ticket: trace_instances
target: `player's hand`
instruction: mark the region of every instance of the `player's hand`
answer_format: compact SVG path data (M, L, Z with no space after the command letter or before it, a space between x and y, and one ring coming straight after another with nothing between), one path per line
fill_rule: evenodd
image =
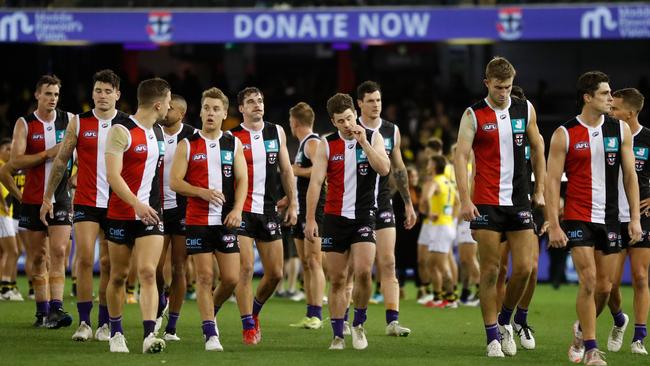
M642 230L640 222L640 220L631 220L629 224L628 225L628 233L631 240L628 244L631 246L635 244L640 242L642 237Z
M45 151L47 159L48 160L54 159L58 153L59 150L61 146L61 143L57 143L56 145L50 148Z
M417 219L417 215L412 204L413 203L410 203L406 205L405 210L405 216L404 227L406 230L410 230L416 223Z
M139 201L138 200L133 207L136 213L136 214L145 225L153 225L158 224L160 220L157 212L150 206Z
M549 226L548 230L549 238L549 247L554 248L565 248L568 242L568 238L562 229L558 224L554 226Z
M439 216L438 214L429 214L427 217L430 221L435 222L438 220Z
M366 131L365 128L359 125L356 125L352 127L351 131L354 139L360 144L365 144L367 141Z
M311 220L307 219L306 222L304 230L304 234L306 239L313 242L315 238L320 237L319 231L318 230L318 226L315 220Z
M280 211L284 211L288 206L289 205L289 201L287 196L285 196L279 200L276 205L278 210Z
M46 227L48 224L46 216L47 214L52 219L54 218L53 211L53 205L50 199L43 199L43 202L40 209L40 219Z
M548 231L550 224L548 221L544 221L544 222L539 230L538 236L542 236Z
M473 220L479 216L480 214L478 210L474 204L470 201L469 202L465 202L461 204L460 217L465 221L471 222Z
M241 226L242 216L242 211L233 209L230 212L226 217L224 221L224 225L229 228L232 229L236 229L240 227Z
M296 225L297 221L297 208L296 204L294 201L290 202L286 210L283 221L285 225L290 226Z
M218 191L214 189L201 189L200 194L199 192L199 197L205 201L216 204L217 205L222 206L225 201L225 197L222 192Z
M535 192L532 197L532 206L536 208L541 208L545 207L545 201L543 193L539 192Z
M650 206L650 198L645 198L647 199L640 200L640 207L641 215L649 216Z

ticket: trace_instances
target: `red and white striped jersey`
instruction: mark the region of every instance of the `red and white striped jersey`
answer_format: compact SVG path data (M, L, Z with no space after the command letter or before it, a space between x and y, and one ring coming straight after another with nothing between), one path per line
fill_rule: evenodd
M565 199L564 220L574 220L601 224L618 222L618 184L620 164L620 149L623 133L623 122L607 116L601 116L600 123L594 127L586 125L577 116L560 127L566 136L566 149L565 170L568 180Z
M369 218L374 218L377 208L377 198L379 186L379 176L371 166L365 153L355 139L347 140L341 137L340 132L327 136L326 154L328 159L327 172L327 194L325 204L325 213L345 217L350 219ZM366 129L367 140L371 142L375 133L371 130Z
M191 185L203 188L214 189L223 193L225 197L225 203L221 206L204 200L199 197L188 197L186 213L186 225L222 225L222 219L232 210L234 202L235 182L234 173L235 151L240 143L238 139L229 133L222 133L218 139L212 140L206 138L199 132L185 139L188 143L187 158L188 165L185 180Z
M161 127L156 125L148 129L142 126L132 115L126 118L117 118L113 120L113 124L122 128L128 133L128 144L122 158L123 162L121 175L132 192L142 202L146 203L162 216L161 204L162 198L162 183L161 178L164 159L164 147L163 135ZM121 199L115 192L111 190L108 206L107 218L121 220L140 220L132 207Z
M526 132L530 117L531 107L528 102L517 98L510 98L508 105L505 109L497 109L491 106L486 99L475 104L468 109L474 119L475 135L473 143L476 170L473 200L474 204L501 206L526 206L530 205L529 184L529 175L526 159L525 147L527 143Z
M64 137L66 129L72 114L56 109L55 113L55 117L53 121L44 121L40 119L33 113L20 119L25 124L26 134L26 145L25 154L28 155L36 154L51 148L62 141ZM40 205L43 201L45 187L49 178L53 160L49 160L39 165L26 169L22 203ZM56 190L53 198L53 202L70 202L70 193L67 186L70 173L70 169L71 165L69 164L59 185Z
M635 158L635 168L639 185L640 201L650 197L650 165L647 163L650 156L650 130L646 127L642 126L639 130L632 133L634 158ZM623 181L622 169L619 175L619 218L621 222L630 222L630 209Z
M78 115L76 130L77 141L76 145L77 163L78 167L77 176L77 186L74 198L74 204L102 208L106 208L108 204L109 192L109 187L106 176L105 151L106 136L112 124L112 120L117 117L124 118L128 118L128 114L118 111L110 118L106 120L100 120L93 110Z
M196 129L189 125L182 123L179 131L172 135L167 135L163 128L163 135L165 143L165 152L163 176L163 197L164 195L163 209L184 208L185 202L185 197L178 195L169 186L171 166L178 142L196 133Z
M249 130L242 124L229 131L241 141L248 170L248 191L243 211L260 214L271 214L276 212L276 204L280 198L280 190L281 184L278 161L281 143L281 126L268 122L264 122L263 128L258 131Z

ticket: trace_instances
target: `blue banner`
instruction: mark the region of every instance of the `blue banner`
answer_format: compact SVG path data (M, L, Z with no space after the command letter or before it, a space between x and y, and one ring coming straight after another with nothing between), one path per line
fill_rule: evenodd
M157 10L85 11L81 10L11 11L0 11L0 42L35 43L40 42L87 43L156 43L161 44L184 43L273 42L416 42L453 40L479 40L502 41L536 40L625 39L650 39L650 4L622 4L618 5L562 6L527 6L492 8L322 8L310 10L220 10L204 9L196 11Z

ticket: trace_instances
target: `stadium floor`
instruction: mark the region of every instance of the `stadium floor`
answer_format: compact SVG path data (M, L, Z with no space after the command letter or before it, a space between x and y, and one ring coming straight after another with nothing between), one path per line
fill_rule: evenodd
M0 365L79 365L102 366L133 360L139 365L212 365L216 362L243 365L396 365L497 365L554 365L569 364L566 354L571 338L571 325L575 318L574 301L577 287L573 285L554 290L548 285L539 286L529 314L529 322L534 328L538 349L526 352L519 347L517 357L498 360L485 358L485 339L479 308L428 309L416 304L413 286L408 284L408 298L401 303L400 321L413 331L408 338L394 338L383 335L385 326L383 305L370 305L366 327L369 345L366 351L357 351L352 348L350 339L346 336L346 350L337 352L327 350L331 339L331 329L327 321L321 330L307 330L291 328L288 324L296 322L304 315L305 305L285 299L272 299L264 308L260 316L263 335L261 344L252 347L241 344L241 324L235 303L227 303L220 312L219 326L225 353L205 353L196 301L186 301L176 330L182 341L169 344L163 354L141 355L142 329L138 305L125 305L124 328L131 354L112 354L108 352L108 344L95 341L76 343L71 340L74 327L56 330L32 329L34 302L29 300L23 303L0 301ZM646 364L650 358L630 354L629 347L633 331L632 318L620 353L606 353L609 365L633 365ZM601 349L606 350L607 334L611 325L611 317L606 310L598 321L598 341ZM626 286L623 290L625 312L632 316L632 289ZM66 296L65 307L75 318L73 326L78 323L74 298ZM28 288L23 277L19 282L20 289ZM97 308L96 303L91 319L95 325Z

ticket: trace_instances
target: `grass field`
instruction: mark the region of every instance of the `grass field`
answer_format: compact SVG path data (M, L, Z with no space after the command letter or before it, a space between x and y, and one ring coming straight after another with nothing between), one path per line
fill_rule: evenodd
M169 344L164 353L155 355L141 355L142 329L138 305L125 305L124 326L131 354L112 354L108 352L108 344L95 341L76 343L71 340L73 327L56 330L32 329L34 302L28 300L24 303L0 302L0 327L2 338L0 345L0 365L67 365L114 366L123 362L132 362L136 365L211 365L224 363L242 365L434 365L553 365L570 364L565 355L571 338L571 325L575 318L574 301L577 287L568 285L556 291L546 284L537 289L529 315L529 323L535 328L538 349L531 351L518 350L516 357L496 360L485 357L485 338L479 308L439 309L428 309L416 304L413 291L408 292L409 298L401 302L400 321L413 330L408 338L393 338L384 335L385 322L383 305L370 305L366 326L369 348L364 351L355 351L348 336L346 350L338 352L327 351L332 336L329 322L319 331L289 328L288 324L298 321L304 315L305 304L283 299L272 299L265 306L261 314L263 337L261 344L252 347L241 344L241 325L237 308L234 303L227 303L220 312L219 325L224 353L209 353L204 351L198 312L195 301L186 301L176 330L183 341ZM626 332L624 346L618 354L607 353L609 365L633 365L648 364L650 358L631 354L629 350L633 329L631 325ZM601 349L606 349L606 337L612 322L608 311L598 321L598 339ZM624 310L631 315L632 290L628 286L624 290ZM73 325L77 325L75 299L68 296L65 301L66 308L75 318ZM95 326L97 306L91 317Z

